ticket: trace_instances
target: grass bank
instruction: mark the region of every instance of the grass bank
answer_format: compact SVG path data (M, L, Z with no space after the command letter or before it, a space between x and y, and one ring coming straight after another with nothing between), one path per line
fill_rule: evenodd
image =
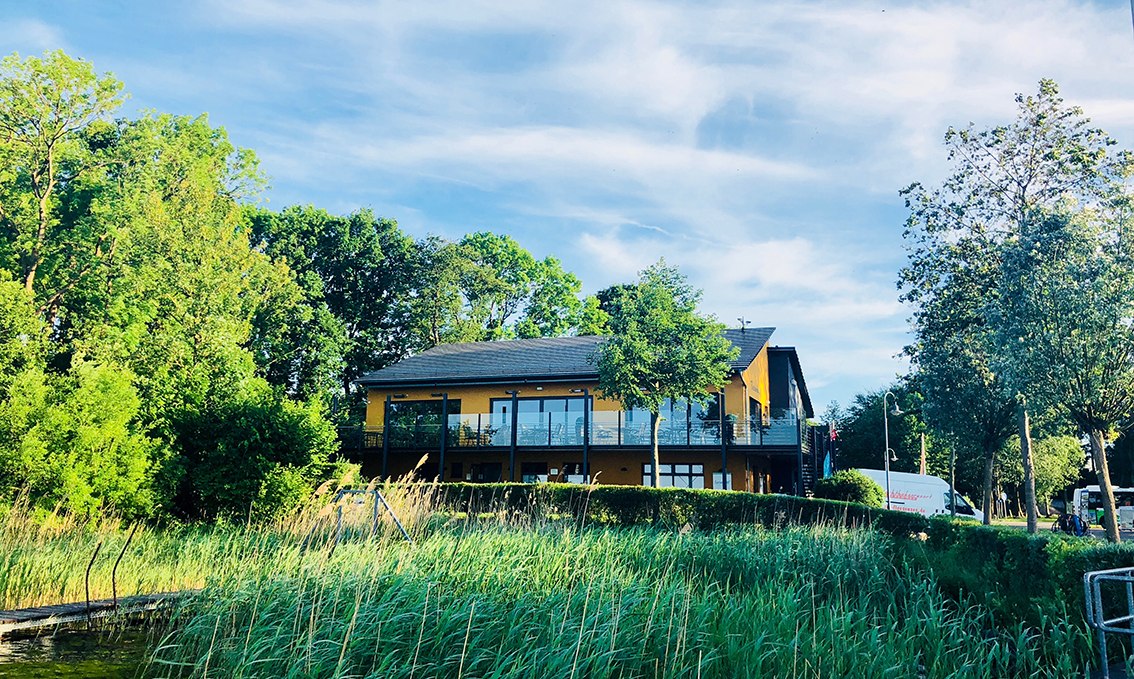
M955 553L954 567L967 565L964 546L982 549L985 564L1003 540L987 529L971 534L953 526L912 550L896 519L864 514L876 531L824 523L801 527L777 504L767 512L773 525L723 524L710 518L709 496L698 497L688 520L635 525L600 525L563 507L516 502L484 514L444 515L436 488L390 488L389 496L416 541L410 546L384 521L373 536L368 506L347 505L341 542L332 539L336 516L326 504L276 525L151 528L138 533L119 571L119 594L200 587L202 592L177 611L143 671L153 677L715 677L758 676L829 677L1061 677L1081 675L1093 654L1078 612L1020 599L1009 607L937 578L925 554L940 541ZM0 527L0 590L9 606L82 599L83 571L97 542L105 545L92 573L92 596L109 595L111 569L128 531L116 524L82 525L10 515ZM632 516L605 499L604 516ZM760 518L746 504L735 513ZM633 515L665 516L650 507ZM998 564L1019 551L1002 549ZM824 504L823 513L846 510ZM724 494L726 502L749 501ZM693 527L711 521L712 531Z

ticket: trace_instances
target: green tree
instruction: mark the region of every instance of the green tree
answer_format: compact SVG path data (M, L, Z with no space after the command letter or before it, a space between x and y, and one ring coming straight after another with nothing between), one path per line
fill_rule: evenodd
M64 225L60 221L61 193L89 191L96 178L92 178L108 160L100 151L98 140L102 127L98 125L122 103L121 84L109 75L97 76L89 63L75 60L58 51L46 54L44 58L8 56L0 64L0 218L5 236L1 251L7 269L17 271L27 291L34 294L42 309L50 314L63 295L107 255L113 236L112 224L105 221L82 220Z
M892 409L895 403L903 409L901 416L888 415L890 444L894 457L890 464L892 470L916 473L920 466L920 453L921 435L929 432L923 419L924 400L917 386L913 381L906 379L897 381L886 388L857 394L845 410L836 406L829 408L827 412L828 421L834 422L837 434L835 464L840 469L862 468L882 469L885 464L883 401ZM929 473L947 472L947 452L931 435L927 448ZM884 399L887 390L895 395L893 399Z
M985 469L984 500L987 508L991 492L991 464L1016 412L1016 394L1034 398L1019 385L1008 380L992 341L998 330L991 327L986 300L996 296L1004 243L1018 237L1037 209L1051 208L1069 199L1086 206L1109 200L1119 190L1126 160L1106 152L1114 142L1099 130L1091 128L1079 108L1064 106L1054 82L1043 80L1036 96L1017 95L1018 117L1012 124L983 130L950 128L944 137L954 171L938 188L930 189L915 183L902 191L911 214L904 234L910 257L899 278L904 300L914 305L914 326L918 337L911 354L925 384L930 421L938 428L956 434L961 446L983 450ZM1034 502L1028 501L1029 526L1035 526Z
M1104 499L1104 525L1109 541L1119 541L1105 444L1112 430L1128 426L1134 411L1134 331L1129 320L1134 316L1134 254L1126 232L1130 214L1128 201L1119 200L1107 206L1049 213L1036 211L1019 236L1005 244L998 298L993 312L1005 367L1034 400L1064 411L1089 437L1094 467Z
M658 429L660 422L660 410L667 399L707 402L710 388L724 386L727 382L731 362L739 352L722 334L723 324L696 312L702 292L691 287L680 272L660 261L641 272L636 294L609 317L612 337L599 348L597 358L600 391L604 397L619 400L625 409L643 409L651 412L652 485L657 488L659 481Z
M1037 503L1046 506L1057 493L1075 482L1078 478L1086 457L1082 444L1075 436L1038 436L1033 443L1035 470L1035 490ZM1017 486L1022 490L1024 472L1021 457L1017 454L1020 443L1012 438L1006 442L997 458L997 477L1000 482Z
M244 394L238 398L214 404L195 412L184 412L177 423L179 455L166 480L173 485L173 509L180 516L193 519L244 518L274 518L293 509L311 493L328 468L328 460L338 447L336 433L315 404L297 404L263 387Z
M293 271L304 297L291 307L292 318L260 318L254 331L262 351L260 361L271 366L272 381L303 397L322 392L331 385L349 399L353 393L353 379L402 359L417 347L413 338L412 299L418 286L429 284L420 275L415 242L404 234L394 220L377 218L366 209L341 218L312 207L291 207L277 214L262 210L251 211L252 241L258 248Z

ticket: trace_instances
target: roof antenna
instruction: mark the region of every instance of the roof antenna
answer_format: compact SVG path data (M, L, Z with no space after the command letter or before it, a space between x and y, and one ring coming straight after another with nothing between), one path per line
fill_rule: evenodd
M745 319L743 316L736 319L741 323L740 329L742 333L745 331L745 327L750 324L752 321ZM1131 1L1134 3L1134 0Z

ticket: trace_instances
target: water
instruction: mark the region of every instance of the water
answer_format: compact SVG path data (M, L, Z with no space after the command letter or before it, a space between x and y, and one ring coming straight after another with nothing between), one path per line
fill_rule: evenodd
M151 635L143 629L94 631L61 629L53 633L45 632L43 636L0 641L0 679L134 679L141 676L151 641Z

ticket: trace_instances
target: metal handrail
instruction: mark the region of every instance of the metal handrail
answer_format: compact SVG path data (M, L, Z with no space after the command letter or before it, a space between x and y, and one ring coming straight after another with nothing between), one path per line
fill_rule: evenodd
M790 414L770 419L728 416L727 420L686 418L662 421L658 436L660 446L720 446L722 428L730 446L795 446L804 440L806 424L799 416ZM518 418L516 437L518 446L548 448L582 446L585 432L581 413L541 413L523 414ZM449 448L497 448L509 445L512 435L511 419L488 413L450 415L447 439ZM650 440L649 424L630 420L624 411L591 411L589 443L592 447L638 445L648 445ZM416 423L410 428L390 427L391 444L397 447L414 448L432 448L440 444L442 425L438 423ZM388 428L378 425L357 428L366 448L379 448Z
M1106 633L1124 634L1134 638L1134 568L1125 567L1084 573L1083 577L1085 598L1086 618L1088 626L1096 631L1100 654L1103 679L1109 679ZM1111 618L1106 618L1103 596L1104 592L1103 583L1113 583L1123 586L1125 593L1126 614Z

